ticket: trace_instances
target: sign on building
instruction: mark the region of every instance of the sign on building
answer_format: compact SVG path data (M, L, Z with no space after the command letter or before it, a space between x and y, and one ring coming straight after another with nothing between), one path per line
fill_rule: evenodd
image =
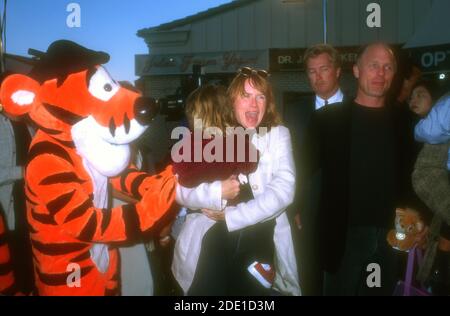
M416 64L421 66L422 70L427 73L434 72L441 72L450 71L450 44L444 44L446 45L441 45L425 47L415 48L408 49L411 57Z
M235 73L240 67L247 66L260 69L268 69L268 58L266 50L255 50L253 51L231 51L212 53L184 54L145 55L136 55L136 76L155 75L168 75L191 74L194 65L201 65L205 73Z
M306 51L306 48L301 48L297 49L270 49L269 57L270 63L270 72L287 71L305 71L305 66L303 62L303 58ZM346 70L352 69L353 66L356 61L359 47L355 46L348 47L339 47L335 48L340 52L342 63L342 68Z

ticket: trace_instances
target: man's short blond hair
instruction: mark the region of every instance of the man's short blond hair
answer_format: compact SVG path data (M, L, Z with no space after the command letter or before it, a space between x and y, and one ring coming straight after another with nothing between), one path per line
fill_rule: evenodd
M303 60L306 68L308 60L316 57L324 53L329 55L332 62L335 68L341 68L341 57L339 53L333 46L326 44L319 44L314 46L307 49L303 57Z

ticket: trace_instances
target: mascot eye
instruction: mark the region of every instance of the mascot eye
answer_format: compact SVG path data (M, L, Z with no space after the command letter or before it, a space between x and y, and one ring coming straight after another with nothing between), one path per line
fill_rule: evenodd
M119 90L120 86L113 80L105 68L99 67L93 74L90 78L88 78L89 85L88 89L92 96L96 98L105 102L109 101Z

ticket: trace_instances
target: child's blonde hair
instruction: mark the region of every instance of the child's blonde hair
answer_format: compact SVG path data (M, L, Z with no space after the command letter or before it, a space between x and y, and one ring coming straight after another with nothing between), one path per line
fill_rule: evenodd
M191 129L196 128L195 124L195 120L201 120L202 125L202 129L214 127L218 128L218 132L225 133L227 127L231 126L233 119L233 114L232 109L229 105L229 99L227 94L227 90L224 86L218 85L206 85L198 88L190 94L187 100L185 112Z

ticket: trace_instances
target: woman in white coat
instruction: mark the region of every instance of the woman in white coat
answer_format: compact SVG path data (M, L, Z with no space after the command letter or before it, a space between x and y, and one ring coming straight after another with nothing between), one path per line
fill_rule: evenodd
M236 123L247 130L256 130L251 139L260 154L257 170L246 177L253 196L249 201L232 206L225 206L227 202L222 200L221 182L204 183L193 189L177 187L177 202L193 210L202 210L202 212L193 212L188 215L176 242L172 270L176 279L185 293L191 295L259 295L270 294L249 283L253 277L247 270L247 262L243 261L241 256L235 256L237 249L247 246L245 251L252 252L248 245L259 249L257 255L265 255L272 250L272 261L259 263L270 263L275 271L275 278L271 288L285 295L301 295L290 227L285 211L287 206L293 202L295 187L295 171L289 130L280 124L280 120L275 107L272 89L267 77L267 73L249 68L242 68L231 83L228 92L236 119ZM251 234L249 243L240 237ZM271 240L264 237L269 231Z

